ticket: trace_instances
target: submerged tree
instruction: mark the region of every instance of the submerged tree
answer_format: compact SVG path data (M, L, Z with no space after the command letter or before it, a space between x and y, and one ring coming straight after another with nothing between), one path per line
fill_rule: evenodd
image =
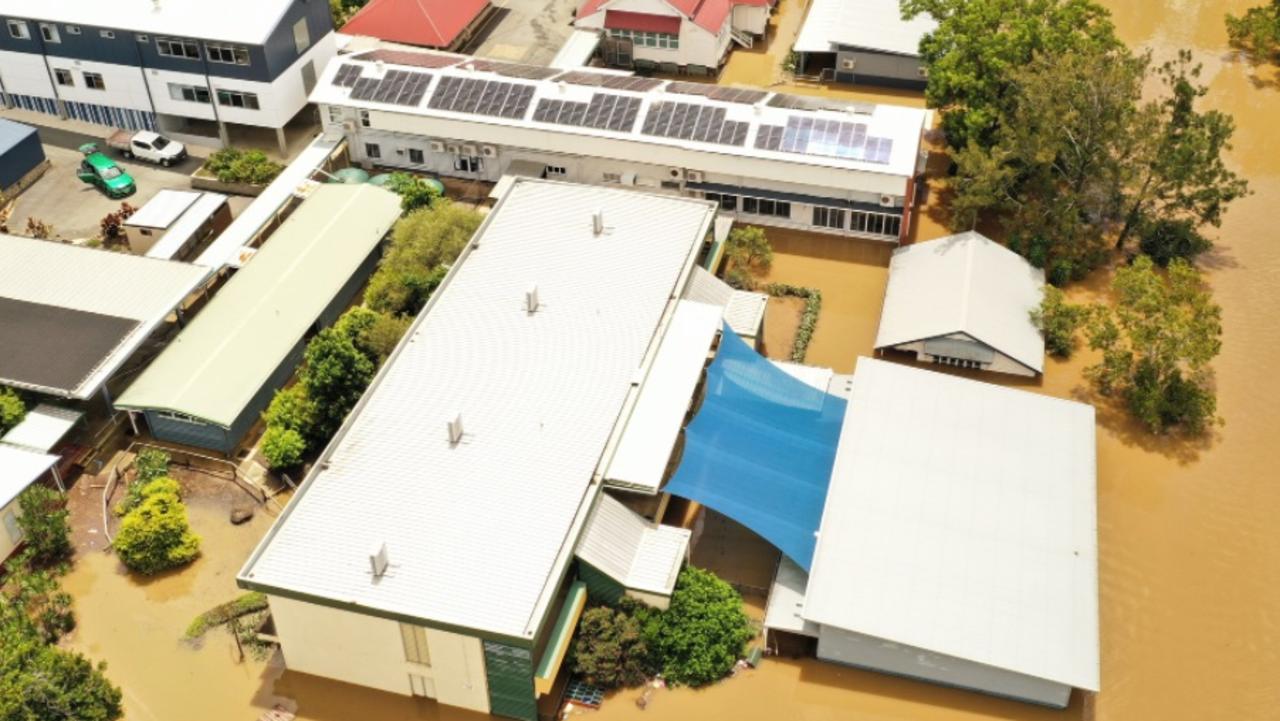
M66 560L72 555L73 548L70 539L69 511L66 507L66 496L41 484L32 484L18 497L20 513L18 520L33 563L42 566L56 564Z
M1061 358L1070 357L1076 346L1076 334L1087 320L1088 310L1085 306L1074 305L1067 302L1063 291L1051 285L1044 285L1042 303L1031 312L1032 323L1040 330L1044 338L1046 347L1050 354Z
M1249 9L1240 17L1229 14L1226 17L1226 25L1231 45L1250 54L1256 59L1262 61L1280 61L1280 0L1273 0L1269 3Z
M641 623L635 612L638 602L624 598L618 607L600 606L588 609L582 616L571 647L571 667L574 674L585 678L588 683L608 689L641 685L646 679L649 652L642 635Z
M740 594L726 582L708 571L689 566L680 571L668 610L646 614L643 620L643 638L664 677L672 683L699 686L721 679L731 671L752 635Z

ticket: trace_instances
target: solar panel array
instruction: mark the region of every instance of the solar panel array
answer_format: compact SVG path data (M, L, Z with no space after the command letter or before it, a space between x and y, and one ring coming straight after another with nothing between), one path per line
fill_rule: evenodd
M816 97L792 95L777 93L766 103L771 107L787 109L812 111L827 110L842 112L852 111L858 113L870 115L875 112L875 104L863 102L853 102L834 100Z
M791 116L786 126L763 124L759 126L755 146L760 149L800 154L832 157L884 164L889 163L893 143L892 139L868 136L866 124L806 117Z
M726 120L725 108L678 102L663 101L651 103L641 130L643 134L654 136L740 146L744 145L750 123Z
M651 78L590 72L586 71L568 71L555 78L556 82L564 82L572 84L618 90L638 92L646 92L663 84L663 80Z
M551 99L543 99L539 101L532 120L571 126L629 132L633 129L641 103L641 99L604 93L595 93L589 103Z
M475 71L490 72L508 77L532 80L543 80L548 79L560 73L559 69L538 66L504 62L475 58L462 64L461 67L474 69Z
M718 101L752 105L764 99L770 94L766 91L749 89L743 89L713 85L683 82L672 82L665 88L666 92L691 95L699 95Z
M535 91L534 86L497 81L471 78L443 77L429 101L429 107L434 109L505 118L521 118L526 113Z
M351 100L362 100L397 105L416 106L421 102L431 78L430 74L421 72L400 70L389 70L382 79L359 77L354 80L350 96Z
M377 49L352 56L355 59L371 62L381 61L388 64L400 65L433 69L451 66L461 62L462 57L419 51L403 51L384 49Z
M361 75L361 67L348 63L344 63L339 68L333 80L334 85L342 87L351 87Z

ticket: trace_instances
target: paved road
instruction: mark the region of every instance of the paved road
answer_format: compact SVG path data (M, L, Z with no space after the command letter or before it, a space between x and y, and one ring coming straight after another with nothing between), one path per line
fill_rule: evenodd
M38 125L41 141L46 145L51 145L74 150L86 143L97 143L102 150L118 160L122 158L119 152L105 147L104 140L110 130L104 130L103 135L95 136L52 126ZM170 171L189 175L195 171L202 163L204 159L197 157L189 157L182 163L170 167ZM129 160L129 165L153 165L140 160Z

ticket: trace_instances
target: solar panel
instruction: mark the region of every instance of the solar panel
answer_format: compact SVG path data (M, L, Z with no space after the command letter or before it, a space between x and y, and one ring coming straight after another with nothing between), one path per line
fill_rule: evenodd
M623 132L630 132L634 126L640 104L639 98L602 93L595 93L589 102L568 101L553 99L541 99L532 117L534 121Z
M560 73L558 69L548 67L496 61L478 58L462 62L462 67L466 67L483 72L492 72L503 76L521 79L536 80L548 79Z
M689 95L697 95L724 102L750 105L759 102L769 95L768 91L728 87L715 85L673 81L666 86L666 92Z
M350 95L350 99L355 100L371 100L375 91L377 90L380 84L380 80L373 78L360 77L354 81Z
M790 95L776 92L767 104L772 107L797 110L815 111L822 110L830 110L840 112L851 112L868 115L873 114L876 106L872 103L860 102L849 102L809 96Z
M758 127L755 145L759 149L780 151L798 154L833 157L887 165L891 158L893 139L867 135L868 125L861 123L850 123L832 119L791 116L786 126L763 124Z
M648 135L728 145L744 145L750 123L727 120L725 108L678 102L658 102L651 104L640 132Z
M351 87L361 74L361 67L350 63L344 63L339 68L334 77L333 84L342 87Z
M460 63L463 59L456 56L420 51L402 51L383 49L378 49L352 56L353 58L370 62L381 61L388 64L428 68L432 69L451 66Z
M524 117L534 92L534 86L482 79L447 77L441 80L429 101L430 108L473 114L509 118Z
M585 71L568 71L556 77L555 81L579 85L637 92L646 92L663 84L663 80L651 78L623 75L609 74Z

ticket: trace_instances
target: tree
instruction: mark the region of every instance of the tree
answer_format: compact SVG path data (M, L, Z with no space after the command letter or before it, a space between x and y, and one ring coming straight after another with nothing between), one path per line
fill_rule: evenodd
M1076 334L1087 319L1088 309L1082 306L1073 305L1066 302L1064 293L1054 286L1046 285L1040 306L1031 311L1031 320L1044 336L1046 347L1052 355L1065 358L1070 356L1076 345Z
M373 310L390 314L416 315L442 280L446 271L445 265L452 263L466 246L479 224L481 216L468 208L441 199L428 208L419 208L398 220L393 231L390 245L366 290L366 304Z
M159 478L145 485L142 502L125 516L113 544L117 554L128 568L139 573L150 575L189 563L199 555L200 538L191 532L185 508L180 499L178 482L170 478Z
M271 160L260 150L243 150L236 148L224 148L211 154L204 165L204 170L216 177L220 182L265 185L269 183L283 170L284 166Z
M32 484L18 497L20 512L18 522L26 542L32 553L32 561L42 567L69 559L73 550L70 538L70 529L65 495L40 484Z
M81 655L48 645L20 622L0 621L0 719L10 721L114 721L122 717L121 692L107 680L104 674L105 664L94 665Z
M1198 272L1183 259L1171 260L1166 275L1158 272L1152 259L1139 255L1130 266L1117 269L1112 283L1114 306L1096 305L1085 333L1093 349L1102 351L1102 361L1084 371L1102 394L1122 397L1131 413L1155 434L1177 427L1191 435L1202 433L1217 420L1210 361L1220 353L1222 328L1220 307L1213 303Z
M1226 15L1226 26L1231 45L1249 54L1259 61L1280 61L1280 0L1272 0L1268 4L1248 9L1240 18L1230 14Z
M276 425L269 425L263 435L261 442L261 450L268 463L269 467L274 470L293 467L299 464L307 450L308 444L302 435L296 430Z
M122 516L142 502L144 489L154 480L168 476L168 471L170 460L169 454L161 450L153 448L143 448L137 455L134 462L135 476L132 483L128 485L124 497L115 509L116 514Z
M725 278L729 284L742 289L751 289L755 287L755 278L767 274L772 265L773 253L771 245L763 229L757 226L742 226L732 230L727 238L725 251L727 263Z
M663 612L648 614L643 620L643 639L667 680L672 683L699 686L718 680L730 672L752 635L740 595L727 583L708 571L686 566L678 577L669 608Z
M0 436L20 423L26 415L26 407L21 397L13 389L6 387L0 387Z
M402 172L397 172L392 174L387 188L401 196L401 208L405 213L431 205L441 196L437 186L421 177Z
M1107 10L1089 0L902 0L901 7L905 19L928 13L938 22L938 27L921 40L919 51L928 73L925 97L929 106L942 109L942 125L951 148L963 149L972 142L983 148L991 142L993 133L1014 106L1012 74L1040 55L1051 57L1086 48L1108 51L1121 47Z
M298 383L287 388L277 391L264 414L264 419L268 427L294 431L299 436L309 442L313 440L322 440L317 433L317 409L309 397L305 385Z
M352 341L354 345L377 365L381 364L392 352L411 322L410 318L382 313L363 306L357 306L350 309L340 317L335 327Z
M1185 219L1161 219L1144 223L1140 235L1139 250L1161 267L1166 267L1173 259L1183 259L1189 261L1212 247L1212 243L1197 230L1191 220Z
M641 624L631 604L638 603L624 598L619 607L599 606L588 609L581 618L571 648L571 667L574 674L584 677L588 683L607 689L641 685L647 677L646 669L648 650L641 632Z
M72 606L72 597L60 588L57 575L62 569L33 569L33 552L29 549L12 558L4 565L3 574L6 580L0 593L0 625L7 621L23 623L45 643L55 643L76 626Z
M321 438L330 438L357 402L374 375L375 364L353 344L351 340L336 328L331 327L323 330L310 341L305 352L305 365L301 381L307 396L315 410L315 434Z

